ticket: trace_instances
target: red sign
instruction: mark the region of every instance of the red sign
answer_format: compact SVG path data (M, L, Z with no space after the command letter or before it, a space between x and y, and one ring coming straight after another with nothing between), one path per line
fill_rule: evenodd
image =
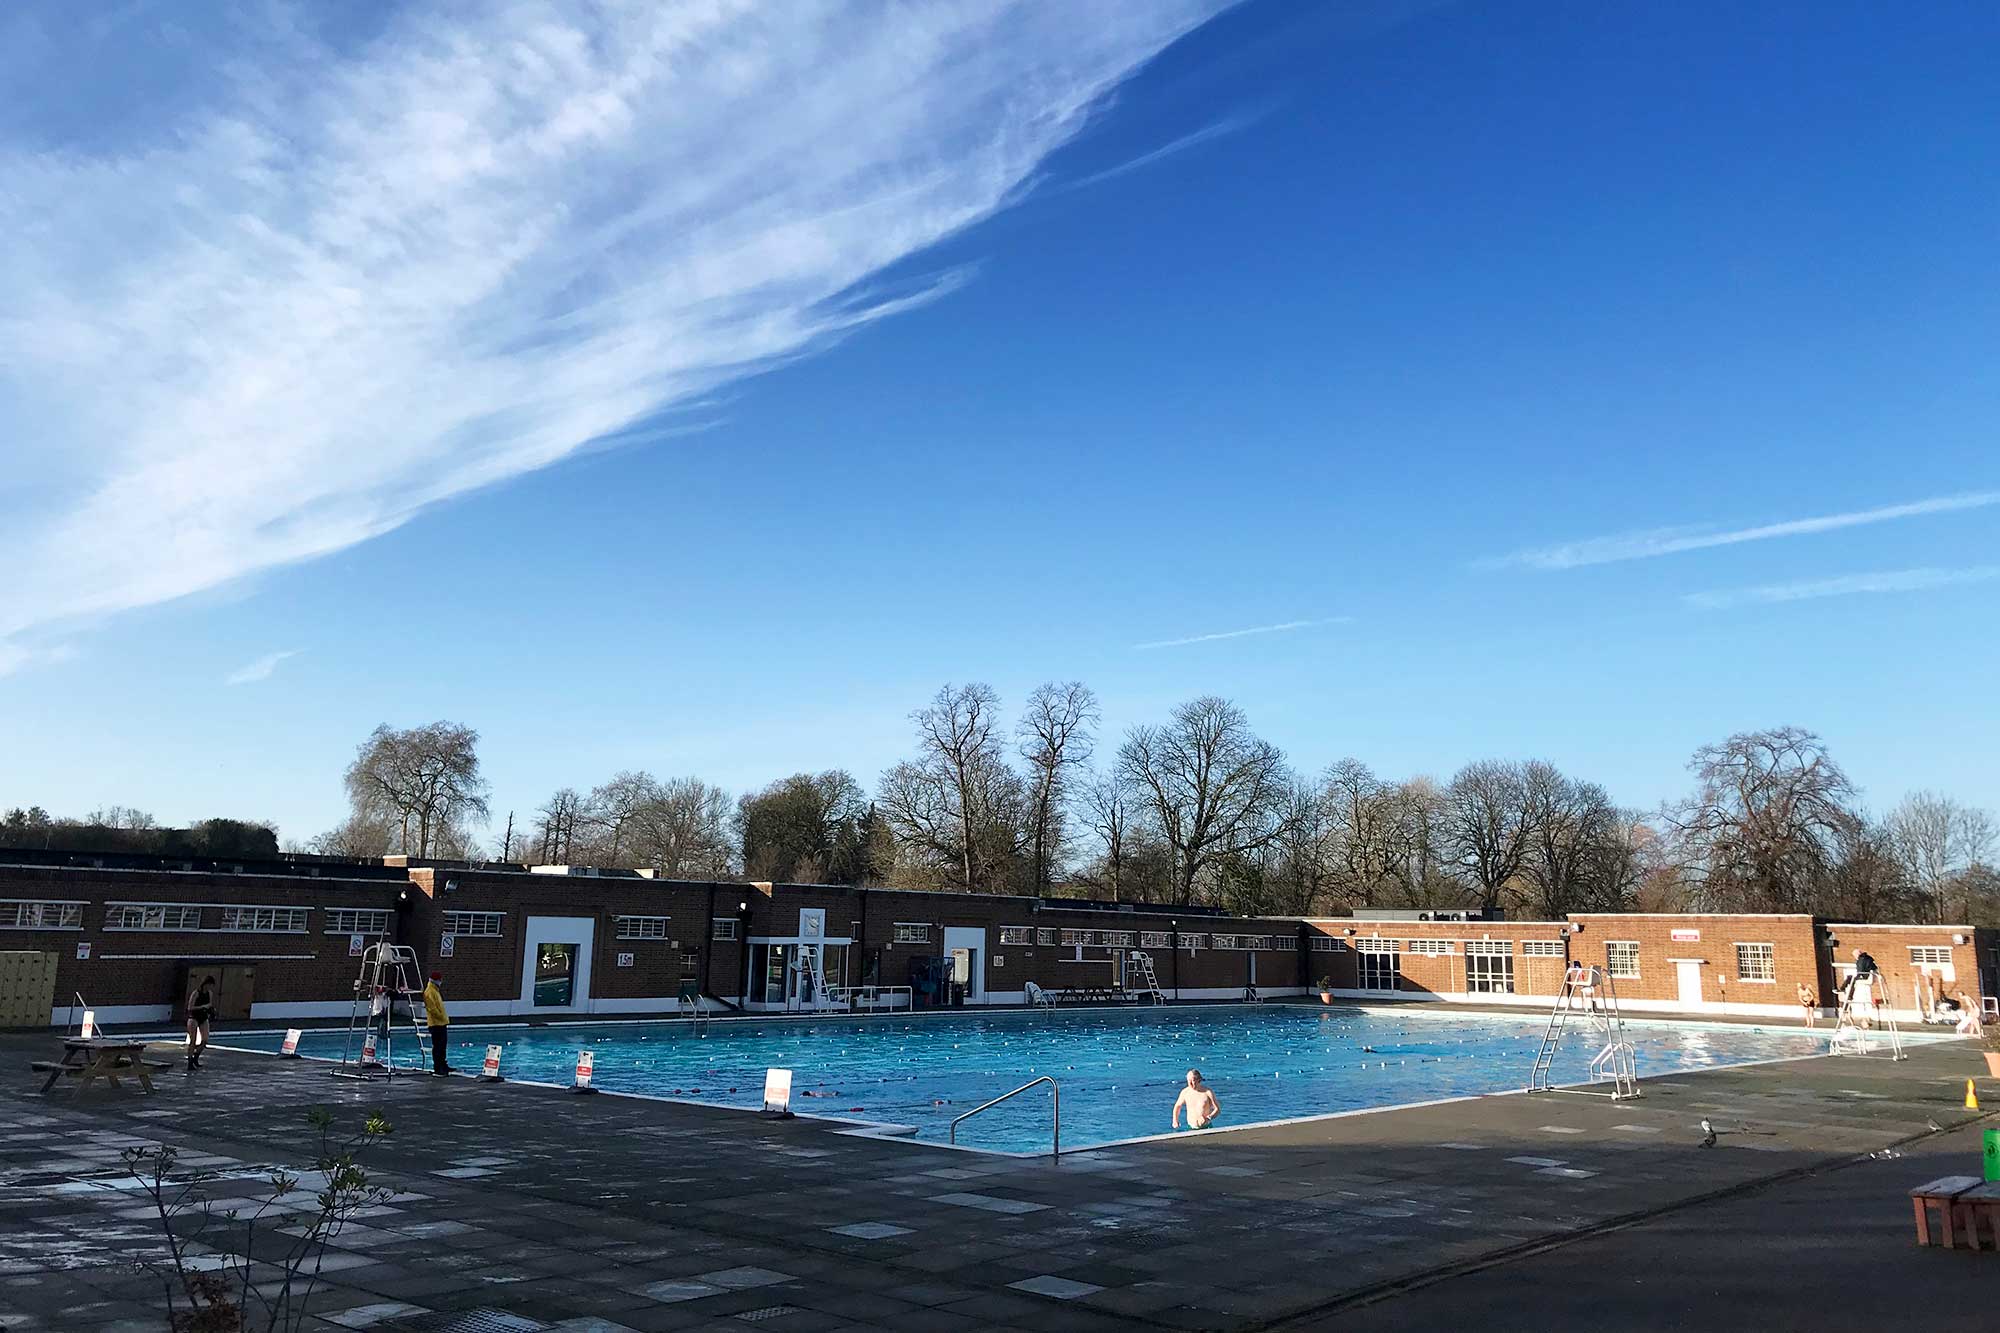
M490 1079L498 1079L501 1050L501 1045L489 1045L486 1049L483 1065L483 1077Z
M300 1029L288 1029L281 1047L281 1054L288 1056L295 1054L302 1034Z
M371 1028L365 1033L361 1056L361 1064L372 1064L377 1062L377 1033Z
M575 1068L575 1086L582 1088L590 1088L594 1062L594 1053L590 1050L586 1049L579 1052Z
M1701 937L1700 931L1696 929L1681 928L1670 930L1670 940L1677 943L1687 943L1698 942Z

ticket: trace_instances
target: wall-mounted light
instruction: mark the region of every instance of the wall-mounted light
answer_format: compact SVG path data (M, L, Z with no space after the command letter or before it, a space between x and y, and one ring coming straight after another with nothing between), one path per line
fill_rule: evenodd
M1951 938L1951 942L1955 945L1964 945L1970 942L1968 937L1961 933L1954 933Z
M1582 923L1570 922L1566 929L1567 933L1571 935L1578 935L1582 933L1584 929Z
M446 892L455 892L458 888L458 881L454 878L448 878L445 882L444 888Z
M1344 930L1345 935L1350 936L1356 935L1356 929L1352 927L1349 927Z

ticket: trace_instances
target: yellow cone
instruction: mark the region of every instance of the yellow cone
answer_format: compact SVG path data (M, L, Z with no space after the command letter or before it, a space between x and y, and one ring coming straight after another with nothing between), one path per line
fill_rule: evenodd
M1978 1110L1979 1104L1976 1094L1973 1079L1968 1078L1966 1082L1966 1092L1964 1104L1965 1109Z

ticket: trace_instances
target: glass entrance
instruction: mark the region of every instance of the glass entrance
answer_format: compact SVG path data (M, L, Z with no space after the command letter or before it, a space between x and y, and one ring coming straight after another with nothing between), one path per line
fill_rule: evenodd
M533 1003L537 1006L565 1007L573 1005L576 975L576 964L579 945L572 943L541 943L538 947Z

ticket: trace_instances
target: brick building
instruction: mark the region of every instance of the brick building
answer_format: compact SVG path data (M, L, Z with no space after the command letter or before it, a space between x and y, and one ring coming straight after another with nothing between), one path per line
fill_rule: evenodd
M1884 971L1896 1009L1914 1014L1916 973L1927 972L1974 999L1994 993L2000 933L1957 926L1827 923L1805 916L1578 914L1563 922L1512 922L1463 913L1378 912L1339 918L1241 918L1206 910L881 888L662 880L643 872L566 867L293 857L262 863L0 850L0 950L56 956L49 1019L61 1025L78 996L105 1022L150 1023L175 1019L194 979L218 975L224 1019L346 1018L362 952L378 939L403 944L444 975L455 1016L673 1013L690 993L753 1011L783 1011L860 997L870 1007L1024 1003L1030 982L1046 991L1098 991L1142 986L1141 955L1170 999L1227 999L1309 993L1324 980L1343 998L1547 1006L1570 959L1606 966L1627 1009L1696 1014L1795 1018L1800 983L1828 1006L1856 947L1869 950Z

